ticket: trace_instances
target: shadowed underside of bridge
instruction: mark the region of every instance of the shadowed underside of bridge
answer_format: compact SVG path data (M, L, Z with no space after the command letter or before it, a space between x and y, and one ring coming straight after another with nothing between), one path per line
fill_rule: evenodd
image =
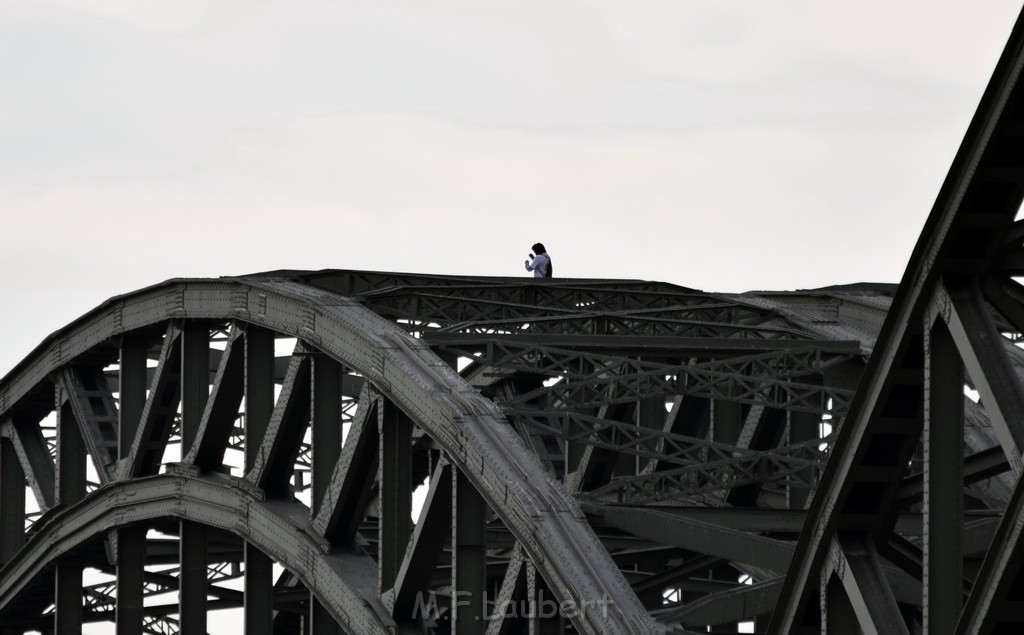
M516 279L345 271L280 271L217 279L173 280L110 300L51 336L0 381L0 635L30 631L72 633L104 621L119 633L298 633L652 633L659 632L1016 633L1024 630L1024 489L1018 484L1024 438L1021 335L1024 331L1024 226L1018 217L1024 190L1024 106L1017 78L1024 63L1024 34L1017 24L899 286L863 284L796 292L708 293L662 283L625 280Z

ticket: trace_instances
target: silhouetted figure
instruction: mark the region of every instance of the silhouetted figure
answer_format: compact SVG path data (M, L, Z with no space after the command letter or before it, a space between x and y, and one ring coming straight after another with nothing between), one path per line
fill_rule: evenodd
M548 278L552 277L553 269L551 259L542 243L537 243L532 246L533 252L535 252L536 256L532 252L528 256L528 260L525 261L525 267L527 271L533 271L535 278Z

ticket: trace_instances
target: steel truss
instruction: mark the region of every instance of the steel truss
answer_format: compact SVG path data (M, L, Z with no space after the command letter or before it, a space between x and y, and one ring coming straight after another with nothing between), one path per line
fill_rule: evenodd
M271 273L219 280L175 280L109 301L46 340L0 383L0 490L4 497L0 629L72 632L91 622L113 621L118 632L206 632L210 610L238 608L249 632L478 632L561 631L645 633L698 624L679 611L695 601L747 593L740 576L775 583L793 548L794 516L777 532L754 521L742 529L678 514L710 507L741 509L753 520L765 509L799 509L817 482L834 435L821 430L839 425L872 341L862 325L881 325L890 290L838 289L774 296L721 296L660 284L619 281L526 282L332 271ZM516 312L559 310L559 319L494 327L494 297L504 298ZM699 541L665 530L684 522L713 531ZM758 616L743 608L709 621L734 623ZM629 525L638 510L656 508L643 529ZM425 491L417 522L410 522L415 487ZM838 319L840 312L859 315L860 328ZM517 609L546 604L561 611ZM830 323L834 338L814 330Z
M1009 633L1024 628L1020 528L1024 527L1023 422L1024 227L1019 210L1024 194L1024 106L1017 78L1024 63L1024 28L1018 23L899 287L865 284L805 291L714 294L662 283L624 280L533 280L352 271L277 271L232 278L171 281L112 299L46 339L0 382L0 635L32 631L79 634L86 623L108 622L117 633L207 633L219 609L237 610L246 633L597 633L732 632L748 621L756 632Z
M1020 479L1024 432L1020 334L1024 328L1021 203L1024 198L1024 154L1024 89L1019 78L1024 61L1024 25L1019 18L917 244L892 307L808 514L772 620L772 633L848 632L1011 633L1024 631L1020 531L1024 521L1024 484ZM991 443L980 445L970 408L965 413L964 384L975 390L991 431ZM919 540L908 540L893 526L900 513L907 508L921 509L923 534ZM901 596L885 566L896 567L921 585L911 603ZM960 495L965 485L1005 472L991 496ZM982 511L992 513L980 542L970 515ZM909 497L907 463L915 457L920 458Z

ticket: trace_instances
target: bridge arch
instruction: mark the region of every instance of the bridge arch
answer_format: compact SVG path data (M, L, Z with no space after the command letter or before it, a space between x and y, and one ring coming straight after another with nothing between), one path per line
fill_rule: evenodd
M409 507L402 499L388 511L389 495L375 493L380 521L380 553L372 599L367 601L367 556L350 570L331 568L331 552L355 548L350 515L367 503L365 485L356 495L349 470L373 465L378 454L382 474L398 469L398 482L413 469L412 429L433 459L427 470L439 510L464 504L469 518L466 538L486 530L486 518L497 517L515 541L515 551L559 600L575 607L604 607L601 611L573 611L568 617L580 632L646 633L661 629L647 614L582 515L578 504L548 475L507 424L501 411L417 340L353 300L284 279L175 280L111 300L50 337L4 379L0 389L0 422L44 513L19 555L21 566L37 575L60 555L37 545L78 510L94 509L105 497L126 495L136 481L146 491L169 486L179 492L167 516L189 520L201 497L184 494L188 488L214 488L223 495L235 492L234 508L221 523L201 519L198 524L228 529L268 553L276 553L266 536L260 537L252 511L262 510L264 520L279 519L246 488L210 484L206 479L217 477L237 419L251 403L240 409L248 363L253 363L257 331L295 338L299 343L282 380L281 392L256 451L249 447L245 474L235 479L272 499L285 497L302 439L293 429L303 417L288 410L307 408L317 418L316 377L342 372L365 383L360 410L374 410L381 421L380 438L346 452L342 447L322 454L331 467L317 466L317 447L314 440L311 473L318 500L299 527L305 551L296 572L338 623L351 632L413 624L407 610L409 593L430 590L408 573L409 558L434 557L462 534L460 510L447 514L451 529L426 510L423 517L439 527L415 531L396 517ZM78 428L83 453L94 465L100 481L94 491L75 490L60 474L81 469L82 458L62 457L63 440L35 428L52 407L55 390L59 426ZM160 474L160 464L171 435L182 437L181 462L171 470L196 470L196 476ZM0 606L7 607L31 584L27 576L8 576L0 586ZM224 341L216 368L202 358L211 352L209 333L219 331ZM159 398L179 392L174 383L181 383L181 424L177 429L173 410ZM115 373L122 391L136 390L134 407L127 393L115 395L97 379ZM408 498L409 482L393 484L384 476L380 488L394 487L393 497ZM358 421L364 437L378 436L376 421ZM87 535L123 524L97 520L96 531L81 527ZM397 422L405 438L387 439L390 423ZM486 567L486 558L467 550L465 560ZM486 591L479 582L466 586L473 594ZM140 365L138 350L156 359ZM340 394L324 395L336 408ZM52 454L46 451L47 442L58 446ZM249 510L243 523L239 506Z

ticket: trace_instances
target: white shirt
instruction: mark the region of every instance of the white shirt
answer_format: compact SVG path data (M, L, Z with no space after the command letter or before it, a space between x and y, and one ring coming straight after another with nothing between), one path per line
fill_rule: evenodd
M550 261L550 257L545 253L537 254L532 261L525 261L525 267L527 271L534 271L534 278L541 278L546 277Z

